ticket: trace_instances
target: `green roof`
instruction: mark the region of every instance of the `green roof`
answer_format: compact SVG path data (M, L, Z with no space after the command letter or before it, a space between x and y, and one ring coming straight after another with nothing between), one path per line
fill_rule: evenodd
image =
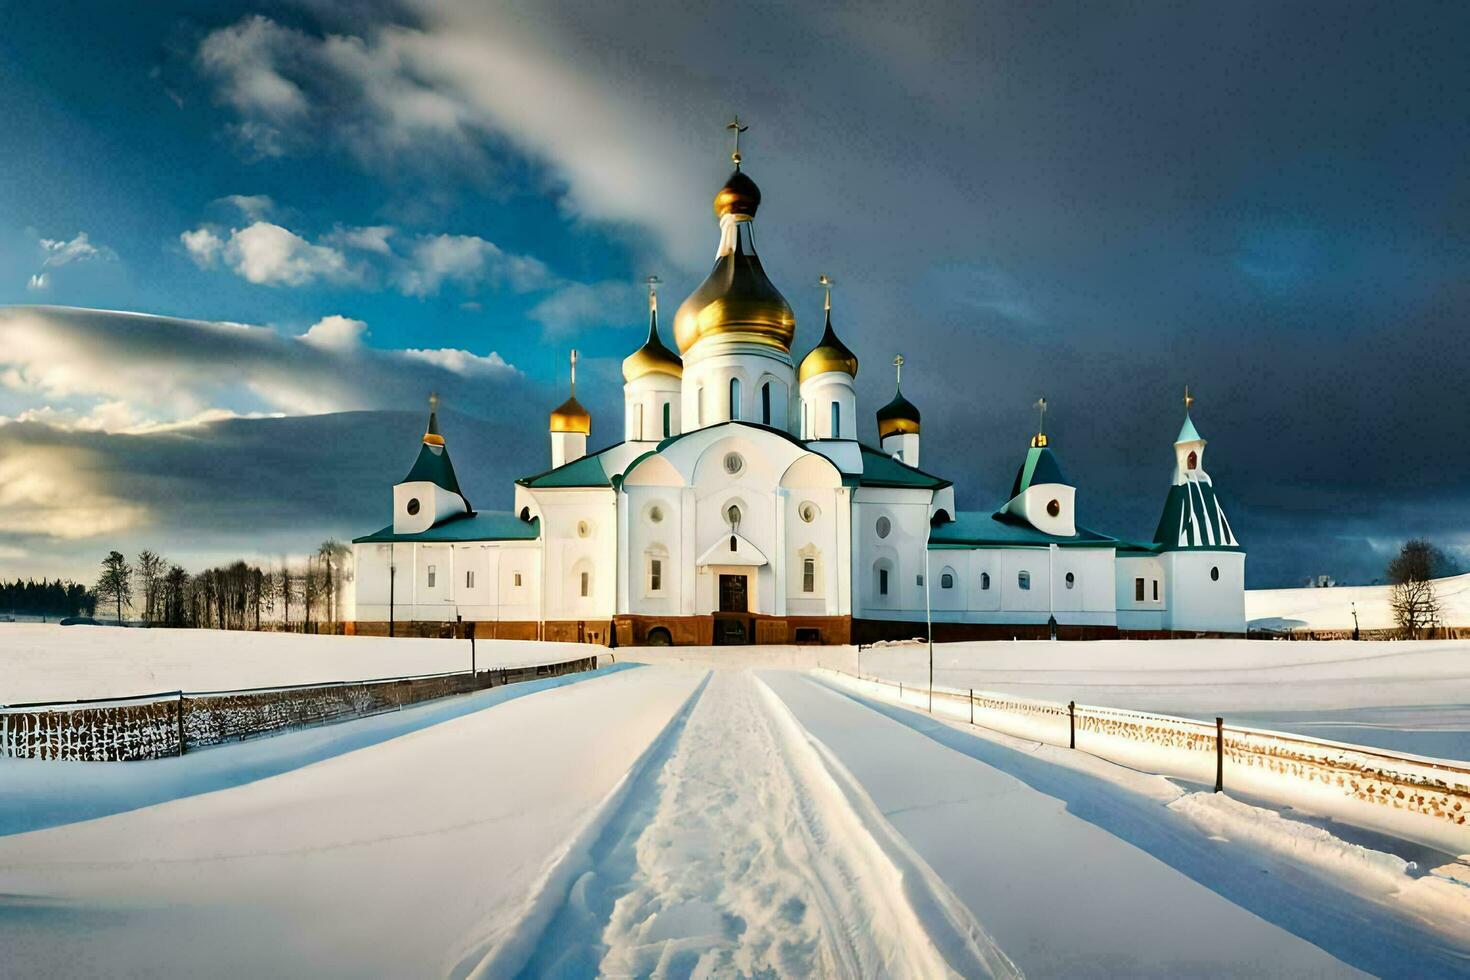
M607 487L612 485L599 457L619 444L615 444L579 458L573 461L535 475L518 479L517 484L533 488Z
M513 513L485 511L455 516L423 531L403 534L395 534L391 523L377 532L353 539L353 543L426 542L453 542L495 540L535 540L539 535L539 518L523 521Z
M906 464L877 449L860 444L864 471L858 479L858 485L868 487L918 488L936 490L951 486L951 482Z
M1046 533L1023 521L1008 515L979 512L958 512L953 521L931 528L929 543L932 549L983 547L1034 547L1055 544L1061 547L1113 548L1123 544L1118 539L1081 527L1071 536L1059 536Z
M459 485L446 447L424 443L413 466L406 477L401 482L430 482L448 491L464 497Z
M1064 475L1054 453L1049 447L1029 447L1024 463L1018 470L1009 499L1013 499L1033 485L1054 484L1071 485Z
M1178 443L1193 441L1204 441L1197 431L1188 413L1187 413L1176 441Z
M1186 550L1220 550L1239 551L1243 550L1235 537L1212 485L1203 481L1187 480L1184 484L1172 486L1154 536L1155 546L1161 551Z

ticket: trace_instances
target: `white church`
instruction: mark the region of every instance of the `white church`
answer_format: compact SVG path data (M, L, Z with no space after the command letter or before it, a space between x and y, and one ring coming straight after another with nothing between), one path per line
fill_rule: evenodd
M1008 498L996 510L958 511L953 483L920 467L921 416L901 390L876 413L879 448L861 442L855 383L859 361L833 329L829 289L825 330L815 348L794 358L795 314L762 269L752 234L761 192L742 168L737 144L734 172L713 200L721 235L714 270L679 307L672 325L677 354L661 338L655 281L649 281L649 338L624 361L624 440L589 454L590 415L575 399L575 351L572 362L572 396L550 413L550 469L516 480L514 512L477 511L459 485L433 408L417 461L392 493L392 524L355 540L355 631L420 635L473 629L478 637L533 638L623 644L845 643L922 636L931 621L936 639L1038 637L1080 638L1244 633L1244 556L1203 465L1205 443L1187 413L1175 445L1172 480L1153 542L1139 545L1079 525L1076 496L1042 430L1031 439Z

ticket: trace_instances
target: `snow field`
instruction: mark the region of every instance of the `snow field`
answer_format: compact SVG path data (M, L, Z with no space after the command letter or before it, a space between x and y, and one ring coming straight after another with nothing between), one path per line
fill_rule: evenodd
M341 636L188 629L148 629L37 624L0 624L0 704L122 697L178 690L198 692L356 680L469 670L471 660L470 642L458 640ZM479 668L522 666L583 657L602 649L573 643L476 640L475 662Z
M1353 626L1353 609L1356 604L1359 627L1364 630L1392 629L1394 625L1389 602L1389 585L1264 590L1250 590L1245 593L1246 617L1251 627L1290 630L1351 630ZM1470 626L1470 573L1436 580L1435 590L1441 606L1441 621L1448 626Z
M538 914L476 966L473 976L539 975L685 976L736 975L912 976L1015 975L1015 970L932 872L909 884L854 808L785 706L750 672L719 671L709 675L687 717L678 717L632 777L629 794L615 799L599 819L598 839L589 849L573 848L548 882L560 907L545 924ZM947 947L959 962L947 963L907 899L917 889L930 890L928 905L949 909Z

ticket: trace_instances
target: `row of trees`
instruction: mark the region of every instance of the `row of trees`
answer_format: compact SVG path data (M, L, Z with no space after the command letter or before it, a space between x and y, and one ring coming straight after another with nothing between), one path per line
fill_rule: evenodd
M22 580L17 578L14 582L0 582L0 610L23 615L54 617L92 615L95 607L95 596L85 585L68 580Z
M330 538L305 560L294 564L283 557L279 564L265 567L240 560L192 573L147 549L131 561L119 551L112 551L101 561L101 571L94 592L99 608L121 622L127 609L148 625L232 629L288 629L311 630L316 623L339 619L343 590L350 577L350 548Z

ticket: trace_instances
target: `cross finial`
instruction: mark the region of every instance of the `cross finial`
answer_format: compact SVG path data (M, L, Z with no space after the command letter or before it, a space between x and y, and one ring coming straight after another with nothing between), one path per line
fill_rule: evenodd
M575 381L576 367L578 359L578 353L576 349L572 349L570 353L570 381L571 393L574 398L575 395Z
M1045 416L1047 408L1047 402L1043 395L1033 406L1039 411L1039 417L1038 432L1033 442L1033 446L1047 446L1047 438L1045 434Z
M1184 389L1184 397L1183 399L1186 409L1187 414L1195 400L1193 396L1190 394L1189 387L1186 385Z
M896 385L901 387L901 370L905 360L901 353L896 354L892 362L895 367L896 375Z
M733 118L731 122L726 125L727 130L733 131L734 137L734 146L731 158L734 165L738 169L742 160L739 145L740 134L748 130L750 126L741 124L737 113Z
M648 298L649 308L651 312L657 312L657 296L656 292L657 286L663 281L656 275L649 275L645 280L648 286Z
M824 289L825 293L824 304L824 309L830 312L831 306L831 290L834 282L828 275L823 274L819 276L817 284Z
M431 392L429 399L429 405L431 412L436 412L439 405L440 399L437 392Z

